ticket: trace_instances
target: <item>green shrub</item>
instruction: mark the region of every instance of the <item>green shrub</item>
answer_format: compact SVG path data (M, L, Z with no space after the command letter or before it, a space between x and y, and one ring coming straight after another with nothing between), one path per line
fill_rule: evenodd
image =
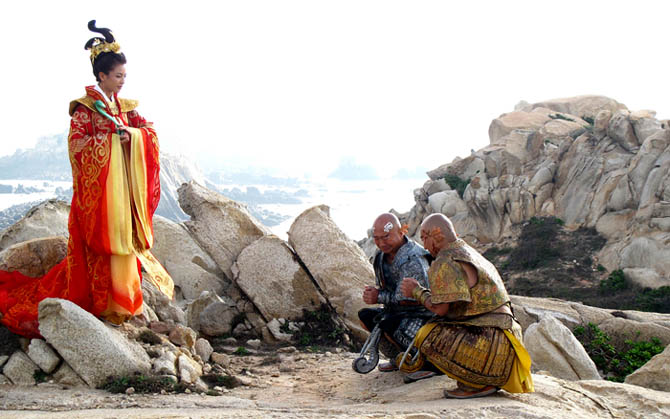
M549 118L553 119L564 120L574 122L574 119L568 117L562 114L558 113L554 114L548 114Z
M446 182L452 189L456 190L461 198L462 198L465 190L470 182L470 179L465 180L456 175L451 174L447 174L444 178Z
M159 393L163 390L170 392L175 392L182 393L189 387L183 384L177 383L174 380L164 376L147 376L137 373L135 375L129 376L109 376L103 384L97 388L113 393L124 393L128 388L133 387L136 393Z
M233 353L233 355L241 356L245 356L250 354L249 349L248 351L245 347L239 346Z
M296 323L300 328L292 333L292 340L302 347L321 346L335 346L344 345L344 341L351 340L344 337L348 333L341 323L337 321L337 314L326 304L322 304L319 309L312 311L304 309L301 319L296 319Z
M626 280L622 270L618 269L610 273L607 279L600 281L600 288L601 292L605 293L613 291L617 291L624 290L628 288L628 284Z
M33 374L33 377L37 383L41 383L46 381L47 375L45 372L40 369L36 369Z
M615 348L610 342L611 338L599 329L597 325L590 323L586 326L576 326L573 333L582 344L589 356L594 362L599 370L605 375L608 380L619 382L623 382L627 376L642 366L654 356L662 352L664 347L658 338L653 337L648 341L641 341L625 340L623 348Z
M635 298L635 304L638 310L644 311L664 313L670 313L670 286L665 286L655 289L646 288L641 291L643 292L637 294Z

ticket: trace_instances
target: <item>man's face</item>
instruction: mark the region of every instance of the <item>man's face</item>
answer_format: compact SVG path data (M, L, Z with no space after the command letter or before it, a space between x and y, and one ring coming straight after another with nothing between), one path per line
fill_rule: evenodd
M385 230L384 226L374 227L373 236L376 246L384 253L395 253L404 243L403 237L404 237L399 228L395 227Z
M436 245L434 238L430 235L428 231L422 229L420 235L424 248L434 257L436 257L439 250Z

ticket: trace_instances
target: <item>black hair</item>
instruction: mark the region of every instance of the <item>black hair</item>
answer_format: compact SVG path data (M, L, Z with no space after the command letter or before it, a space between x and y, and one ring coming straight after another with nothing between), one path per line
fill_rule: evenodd
M97 81L100 82L99 73L101 72L108 75L113 68L120 64L126 64L126 56L122 53L117 53L109 51L101 53L95 58L92 64L94 76L95 76ZM102 34L105 38L97 37L91 38L85 45L86 50L90 49L97 39L98 42L112 43L116 41L110 29L106 28L97 28L95 19L88 22L88 28L93 32Z
M93 73L95 76L97 81L100 82L99 73L101 72L108 75L117 65L122 64L126 64L126 58L123 53L103 52L96 57L92 65L93 69Z

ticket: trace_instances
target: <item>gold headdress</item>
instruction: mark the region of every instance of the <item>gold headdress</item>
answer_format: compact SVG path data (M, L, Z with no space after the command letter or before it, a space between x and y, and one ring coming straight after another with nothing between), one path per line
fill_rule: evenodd
M85 45L85 49L89 50L90 48L91 54L90 59L92 64L101 53L110 52L119 53L121 48L119 44L115 40L111 30L106 28L98 28L95 26L96 20L92 20L87 24L90 31L102 34L105 38L97 37L91 38Z

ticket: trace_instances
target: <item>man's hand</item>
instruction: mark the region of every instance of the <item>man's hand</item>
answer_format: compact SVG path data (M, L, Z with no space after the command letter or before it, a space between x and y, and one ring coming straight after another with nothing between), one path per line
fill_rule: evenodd
M365 303L370 304L376 304L378 300L379 291L377 288L370 286L366 286L364 291L363 294L363 299Z
M404 296L409 298L413 298L412 291L419 285L417 280L413 278L409 278L405 277L402 281L400 285L401 292L402 292Z

